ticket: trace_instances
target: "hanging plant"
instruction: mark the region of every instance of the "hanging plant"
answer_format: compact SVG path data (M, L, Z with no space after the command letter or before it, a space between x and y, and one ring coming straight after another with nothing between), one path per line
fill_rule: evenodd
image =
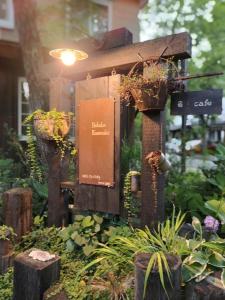
M129 171L126 175L124 182L123 195L124 193L124 207L125 207L127 211L128 219L131 218L137 218L140 208L140 204L137 200L133 193L138 191L135 189L134 191L134 185L132 185L132 178L140 176L140 172L134 171Z
M157 179L159 174L164 173L169 170L171 166L170 162L166 159L165 155L159 150L155 151L153 151L149 153L146 157L146 159L149 164L151 168L151 173L152 189L154 196L154 209L157 210L157 196L158 190Z
M73 114L71 113L59 112L54 109L50 111L46 112L42 110L38 109L31 114L25 119L24 124L27 124L27 129L26 131L28 148L27 146L27 153L30 164L32 177L42 181L42 173L40 165L37 158L38 157L37 153L35 135L39 138L55 142L60 154L61 159L63 159L67 151L72 155L76 155L76 150L73 145L66 137L68 134L70 129L71 119Z
M122 75L120 90L122 101L128 104L136 107L139 111L154 110L164 110L166 102L168 91L168 72L176 68L175 64L170 60L160 58L161 61L148 61L143 64L143 74L139 73L138 69L136 69L139 63L136 63L128 74L129 75Z

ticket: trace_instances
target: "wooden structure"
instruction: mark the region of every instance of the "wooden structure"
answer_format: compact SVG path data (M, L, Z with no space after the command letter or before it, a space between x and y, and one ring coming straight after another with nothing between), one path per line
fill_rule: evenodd
M10 240L1 240L0 238L0 274L5 274L3 273L7 272L8 267L12 265L13 252L12 249L13 248Z
M3 195L3 223L8 226L13 228L13 229L16 234L16 238L15 236L16 241L20 241L22 236L31 230L32 222L32 193L31 189L27 188L15 188L5 192Z
M188 33L181 33L140 43L125 45L120 45L111 49L104 50L104 48L89 54L89 58L83 61L77 62L75 67L64 70L64 77L71 81L76 81L75 87L76 93L76 120L79 121L79 103L83 100L103 98L110 98L115 100L115 158L114 162L115 170L115 185L112 187L101 187L94 185L80 184L77 181L75 185L76 202L79 208L87 210L95 210L109 212L120 215L122 206L120 194L121 190L120 175L120 144L123 137L123 133L120 129L127 126L123 125L124 120L121 114L123 110L121 110L118 88L120 83L120 74L127 73L136 62L141 55L143 61L159 57L163 54L164 58L172 57L175 61L187 59L191 57L191 40ZM156 110L143 112L142 147L142 175L141 179L142 197L142 214L141 212L142 226L147 225L152 226L158 221L163 219L164 215L164 202L163 198L164 184L164 174L157 176L157 196L153 195L153 191L151 187L151 169L146 160L146 156L149 152L157 150L164 151L164 121L165 117L163 111ZM79 137L76 135L76 144L79 151ZM114 69L118 75L109 76ZM92 79L86 80L87 74L91 75ZM132 124L131 118L127 123ZM51 66L54 70L55 65ZM79 126L79 122L75 123Z
M48 261L43 261L35 260L29 256L30 252L34 249L32 249L20 254L15 258L14 263L14 289L13 300L42 300L45 291L55 282L59 279L60 269L60 259L58 256Z
M169 265L170 271L170 280L169 280L165 270L164 273L164 281L167 294L160 283L159 271L158 273L157 267L150 272L149 278L147 284L146 291L145 300L153 300L160 299L158 300L174 299L181 300L181 268L182 262L180 258L176 256L167 255L167 260ZM135 300L143 299L145 277L147 268L151 254L145 253L141 253L136 256L135 263Z

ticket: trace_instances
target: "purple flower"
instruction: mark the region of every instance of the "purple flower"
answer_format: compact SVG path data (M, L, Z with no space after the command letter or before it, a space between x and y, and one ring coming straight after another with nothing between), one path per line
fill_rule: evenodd
M216 233L218 230L219 226L219 222L218 220L211 216L206 216L206 218L204 220L205 230L209 232Z

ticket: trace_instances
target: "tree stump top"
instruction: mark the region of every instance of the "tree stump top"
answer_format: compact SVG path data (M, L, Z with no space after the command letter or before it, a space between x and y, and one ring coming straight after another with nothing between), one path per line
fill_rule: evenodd
M5 194L17 194L19 195L28 193L32 193L32 192L31 188L23 188L17 187L19 188L13 188L5 192Z
M50 260L46 261L42 261L36 260L30 257L29 254L32 252L30 251L39 250L37 249L33 248L17 255L15 259L15 262L20 262L18 263L24 264L28 266L37 270L41 270L49 266L50 265L52 265L52 263L60 260L60 257L56 255L55 256L55 257Z

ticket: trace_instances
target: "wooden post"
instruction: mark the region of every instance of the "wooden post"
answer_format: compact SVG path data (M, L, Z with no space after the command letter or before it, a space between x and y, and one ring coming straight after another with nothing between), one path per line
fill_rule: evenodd
M14 231L17 235L15 238L16 241L20 241L22 236L31 230L32 222L32 190L28 188L15 188L5 192L3 195L3 223L8 226L12 227Z
M157 176L156 184L157 190L155 194L152 183L152 173L151 168L146 159L147 154L152 151L161 150L163 153L165 149L165 140L164 136L165 132L164 128L165 122L165 116L164 112L156 112L148 111L143 113L142 140L142 171L141 178L142 200L142 207L141 212L142 218L142 226L146 225L152 227L159 221L162 221L164 217L164 191L165 179L163 173Z
M68 214L67 215L68 210L65 206L63 194L61 192L60 183L67 179L68 172L69 158L67 154L62 160L60 154L57 150L54 142L46 141L47 152L48 172L48 226L52 226L54 225L58 227L62 226L67 224Z
M44 292L55 282L59 279L60 269L60 259L58 256L48 261L43 261L35 260L28 256L32 250L29 250L20 254L15 258L14 263L14 293L13 300L42 300Z
M173 299L180 300L181 272L181 266L182 262L178 256L167 255L167 260L170 268L171 274L171 284L165 271L164 274L164 278L165 286L168 296L167 295L161 284L159 275L158 270L154 269L150 274L148 279L145 298L143 298L144 290L144 286L145 276L148 264L151 254L143 253L137 255L135 261L135 300L145 299L146 300L162 300Z

